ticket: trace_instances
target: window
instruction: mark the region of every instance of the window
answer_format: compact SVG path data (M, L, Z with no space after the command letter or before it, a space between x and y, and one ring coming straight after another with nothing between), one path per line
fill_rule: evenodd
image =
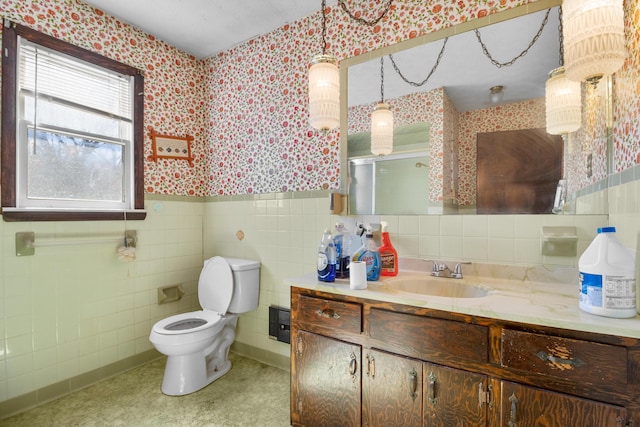
M143 77L136 69L15 24L3 30L2 97L2 212L5 220L45 220L120 219L143 219L143 139L142 108Z

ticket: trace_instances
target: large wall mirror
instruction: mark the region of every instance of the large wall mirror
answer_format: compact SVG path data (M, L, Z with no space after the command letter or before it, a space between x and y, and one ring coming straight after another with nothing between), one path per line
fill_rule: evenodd
M341 129L343 185L349 191L349 214L577 213L571 209L558 209L556 193L565 197L571 191L575 194L598 174L600 180L606 178L606 158L596 165L584 165L582 155L575 154L573 145L595 140L610 133L597 114L580 131L563 138L545 134L545 85L549 72L560 65L559 0L543 0L436 32L341 61L342 112ZM383 95L394 113L394 148L392 154L378 157L369 153L371 113ZM510 181L486 182L487 176L502 174L497 166L509 161L509 156L517 156L511 169L521 173ZM523 176L525 164L558 164L556 173ZM599 103L591 110L599 110L603 96L595 97L593 92L604 93L606 84L601 83L599 88L583 87L583 103ZM533 211L519 206L539 192L548 205ZM599 214L606 213L607 207L599 204L578 213ZM487 199L500 201L506 207L478 208ZM532 132L546 139L538 150L531 140ZM517 209L504 200L507 194L513 194ZM511 65L495 65L516 59ZM491 148L494 140L499 152ZM538 183L541 189L530 188Z

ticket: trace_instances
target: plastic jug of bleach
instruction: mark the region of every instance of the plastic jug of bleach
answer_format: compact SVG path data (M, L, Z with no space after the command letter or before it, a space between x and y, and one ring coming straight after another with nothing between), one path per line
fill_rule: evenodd
M616 227L602 227L597 230L598 234L579 259L580 298L579 305L583 311L597 315L609 317L622 318L634 317L636 313L635 255L621 244L615 235Z

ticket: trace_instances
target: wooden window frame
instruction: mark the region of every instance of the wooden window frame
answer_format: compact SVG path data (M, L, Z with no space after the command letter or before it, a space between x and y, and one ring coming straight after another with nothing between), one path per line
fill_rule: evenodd
M144 209L144 126L143 121L144 95L144 79L142 73L135 68L55 38L24 26L5 20L2 35L2 118L0 174L2 216L5 221L83 221L106 220L143 220L146 216ZM133 209L123 210L103 210L37 209L29 208L17 209L16 178L17 174L16 155L16 96L17 84L16 65L18 36L37 44L113 71L134 77L134 89L133 168L133 192L134 204Z

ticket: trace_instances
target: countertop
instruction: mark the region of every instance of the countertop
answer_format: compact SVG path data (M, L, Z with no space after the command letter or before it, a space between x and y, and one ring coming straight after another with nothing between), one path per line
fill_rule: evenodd
M462 279L440 278L431 277L427 271L402 271L395 277L385 277L376 282L370 281L366 289L358 290L350 290L349 279L338 279L334 282L320 282L315 273L285 280L288 285L331 293L402 304L497 319L589 332L626 337L640 338L640 316L622 319L599 316L584 312L579 308L578 293L577 271L569 269L558 272L542 271L538 269L505 267L476 268ZM394 287L393 281L421 278L449 283L457 282L479 286L488 290L487 296L473 298L456 298L426 295L403 292Z

